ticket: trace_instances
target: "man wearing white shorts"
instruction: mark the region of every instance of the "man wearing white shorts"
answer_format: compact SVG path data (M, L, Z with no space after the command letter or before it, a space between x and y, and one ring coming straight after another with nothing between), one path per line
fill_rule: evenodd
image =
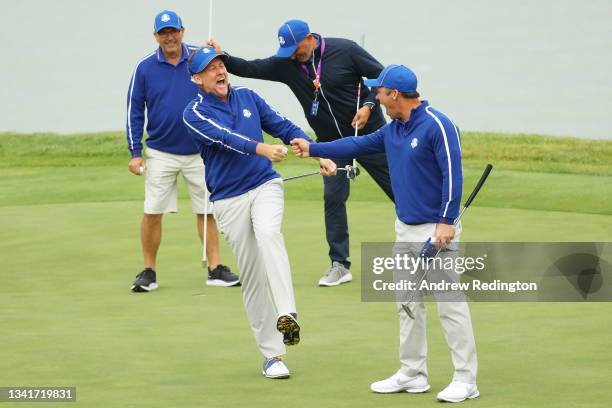
M211 214L211 207L207 208L208 193L203 184L204 166L198 154L198 148L188 134L182 119L182 112L185 106L196 94L197 86L191 82L187 66L188 56L197 48L186 45L182 41L184 30L180 17L172 11L163 11L154 18L154 36L159 45L158 49L148 55L137 64L129 86L127 104L128 108L126 130L128 147L132 157L129 163L129 170L136 175L145 175L145 193L144 214L141 226L141 240L144 258L144 270L137 275L132 287L133 292L148 292L158 288L156 276L156 259L161 240L163 214L178 212L177 177L181 172L190 193L192 210L197 216L198 235L203 238L205 212ZM207 285L232 286L240 284L239 277L220 263L217 228L213 216L207 216L206 252L209 263ZM146 111L147 127L146 163L142 155L142 142Z
M207 165L206 183L210 191L220 229L236 256L241 273L243 301L250 325L260 351L264 357L262 372L266 378L287 378L291 374L282 359L286 352L285 346L299 343L300 328L298 322L289 261L281 229L284 206L284 189L279 174L273 170L271 163L283 160L287 154L287 147L263 143L263 131L288 143L295 138L310 139L301 129L275 111L256 93L245 87L230 87L224 61L227 57L211 47L202 47L189 58L189 69L200 89L196 97L184 110L183 118ZM320 159L322 175L335 175L335 164L330 160Z
M407 67L400 65L390 65L381 72L378 78L365 81L365 85L377 88L377 98L393 121L373 133L359 137L346 137L332 142L311 144L307 140L296 139L291 142L297 156L352 158L362 155L386 152L388 159L397 217L395 226L397 246L408 243L423 243L431 237L438 248L442 247L452 256L461 233L461 224L453 225L459 213L463 180L462 174L460 132L450 118L419 98L416 75ZM437 400L447 402L459 402L479 397L479 391L476 385L477 359L475 342L469 308L466 301L445 300L437 298L438 314L452 358L454 374L450 384L437 394ZM416 301L413 319L409 318L401 304L396 304L400 322L400 369L388 378L371 384L371 391L378 393L394 393L398 392L419 393L430 390L427 367L426 312L423 301Z

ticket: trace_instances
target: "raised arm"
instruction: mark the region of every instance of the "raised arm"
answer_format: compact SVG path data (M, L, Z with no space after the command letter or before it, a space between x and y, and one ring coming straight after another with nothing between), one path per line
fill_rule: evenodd
M232 74L242 77L266 80L281 82L283 77L284 77L282 68L280 66L278 58L272 57L262 59L246 60L226 53L228 58L225 64L228 71ZM214 47L217 52L224 52L221 47L220 44L213 40L209 40L207 44Z

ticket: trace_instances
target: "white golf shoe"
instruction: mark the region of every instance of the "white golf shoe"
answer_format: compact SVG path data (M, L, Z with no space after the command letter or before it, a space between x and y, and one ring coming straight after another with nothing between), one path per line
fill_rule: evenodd
M449 402L453 403L465 401L467 399L472 399L476 398L480 395L478 390L476 384L471 384L458 381L452 381L445 389L438 393L437 398L438 401Z
M342 263L334 261L331 266L326 272L324 276L318 282L319 286L327 286L325 287L335 286L352 281L352 275L349 270Z
M414 377L409 377L398 371L392 376L384 380L372 383L370 387L371 391L378 393L391 393L402 392L404 391L410 393L422 393L427 391L431 388L426 377L422 375L418 375Z
M267 378L276 379L280 379L289 378L290 374L289 370L279 357L274 357L272 358L267 358L264 362L262 371L263 375Z

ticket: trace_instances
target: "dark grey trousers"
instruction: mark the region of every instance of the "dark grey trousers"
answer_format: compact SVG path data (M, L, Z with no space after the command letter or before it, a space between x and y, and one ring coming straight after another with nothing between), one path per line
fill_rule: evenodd
M324 202L326 237L329 247L329 255L332 262L336 261L342 263L345 267L350 268L349 253L349 236L346 206L346 202L350 193L350 181L346 176L346 172L340 172L334 177L323 177L324 183ZM391 200L394 201L389 174L387 158L385 153L358 157L357 161L360 166L365 169ZM332 159L339 168L352 164L352 160Z

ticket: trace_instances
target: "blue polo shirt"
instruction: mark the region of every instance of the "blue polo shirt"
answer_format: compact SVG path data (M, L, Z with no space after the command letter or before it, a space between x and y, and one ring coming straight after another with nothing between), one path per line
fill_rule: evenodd
M452 224L459 213L463 182L461 156L460 130L446 115L435 109L426 101L422 101L420 105L412 111L408 122L395 120L371 134L357 137L348 137L327 143L318 143L310 145L310 153L311 157L341 158L348 159L364 155L386 152L388 158L390 177L395 200L397 218L406 224L443 223Z
M197 146L206 165L205 179L207 187L211 194L211 201L233 197L243 194L271 180L280 176L273 168L269 159L256 155L256 144L264 142L263 135L264 131L288 144L295 138L303 138L313 142L301 129L269 106L266 101L253 91L244 87L231 87L226 102L212 94L200 91L184 110L183 120Z
M146 131L148 136L146 143L148 147L167 153L182 155L198 154L198 148L188 133L182 120L183 109L197 94L197 85L191 81L191 76L188 70L188 57L197 47L182 44L183 53L180 60L176 66L168 62L159 48L139 61L133 73L130 83L127 96L127 112L126 135L128 147L133 157L140 157L142 153L142 144L146 113Z

